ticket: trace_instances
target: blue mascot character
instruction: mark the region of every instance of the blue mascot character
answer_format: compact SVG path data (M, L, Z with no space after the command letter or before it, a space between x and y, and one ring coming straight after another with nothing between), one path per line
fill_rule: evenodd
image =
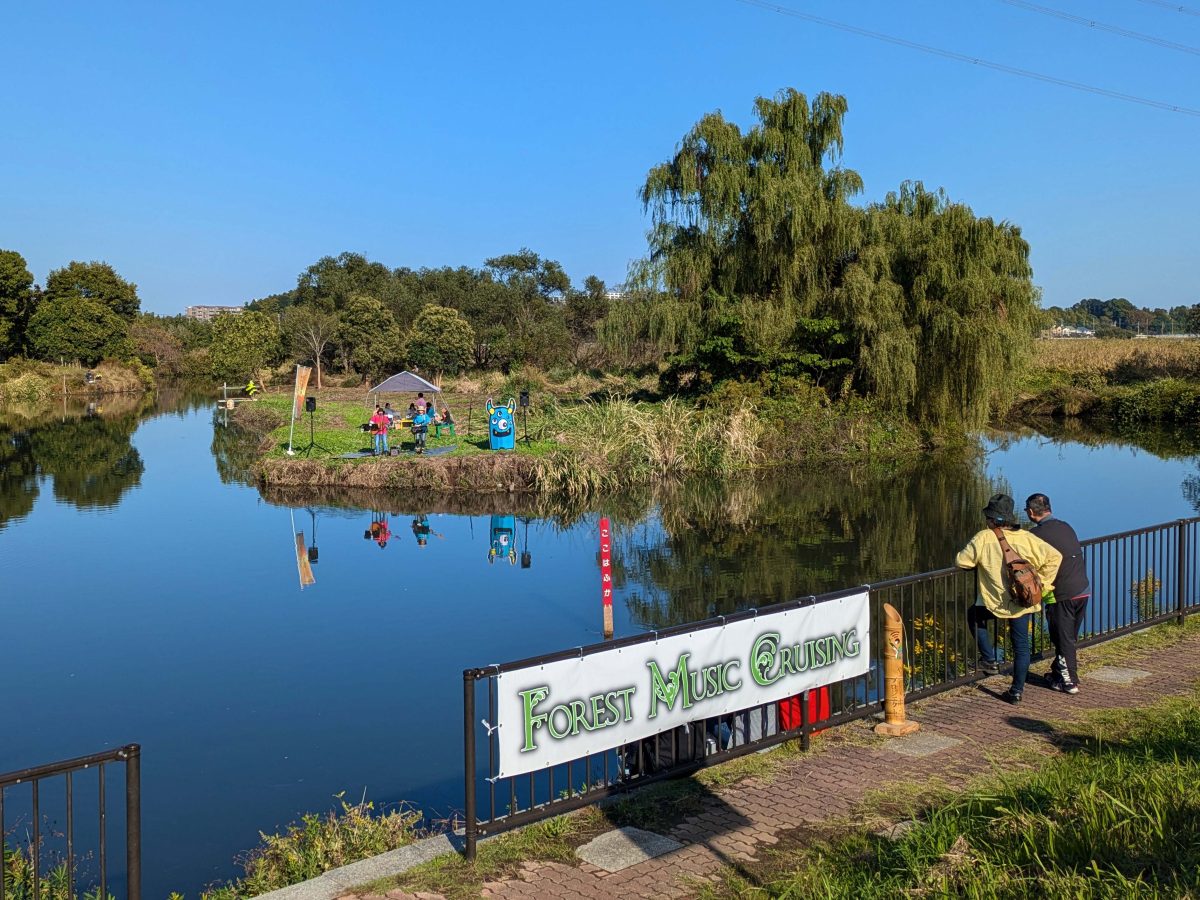
M515 425L513 412L515 408L515 402L511 397L506 405L494 405L490 397L485 404L489 414L489 446L491 450L515 450Z
M511 565L515 565L517 558L515 539L515 516L493 515L490 519L490 535L491 545L488 552L488 558L489 564L493 564L497 558L506 558Z

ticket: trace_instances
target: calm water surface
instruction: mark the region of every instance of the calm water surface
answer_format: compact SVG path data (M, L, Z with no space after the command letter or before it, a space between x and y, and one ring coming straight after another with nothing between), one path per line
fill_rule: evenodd
M100 410L0 410L0 679L5 697L0 725L0 772L137 741L143 745L143 805L146 896L161 897L235 875L234 857L301 812L329 809L338 793L389 803L407 800L434 816L447 816L461 804L461 670L600 640L596 528L600 513L611 515L616 534L616 631L620 635L944 565L979 524L979 511L992 490L1045 491L1085 538L1194 514L1198 471L1194 436L1156 434L1118 440L1084 432L991 435L981 458L965 462L931 461L885 473L804 476L685 485L626 495L589 510L555 509L518 500L408 496L268 497L238 481L239 448L213 419L210 399L165 394L156 401L117 401ZM292 529L317 546L316 584L300 589ZM386 522L390 535L381 547L371 525Z

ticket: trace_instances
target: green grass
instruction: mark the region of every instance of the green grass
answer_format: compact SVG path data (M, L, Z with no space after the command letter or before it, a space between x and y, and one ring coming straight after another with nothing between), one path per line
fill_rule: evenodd
M41 868L37 893L33 888L33 870L32 855L26 848L12 848L0 838L0 875L3 879L5 900L71 900L76 897L85 900L100 900L101 895L98 885L80 890L79 879L88 860L75 859L76 884L72 886L66 861L58 861L48 868L45 859L41 859ZM106 894L107 900L113 900L112 894Z
M290 423L292 395L261 394L255 402L239 404L235 419L240 424L262 434L261 456L286 458L290 435L293 450L303 450L310 441L309 415L304 413L296 421L293 435ZM362 431L360 426L369 420L372 411L360 401L322 400L312 415L312 441L326 449L313 451L310 458L332 460L348 453L372 449L371 435ZM427 448L455 447L452 457L489 451L485 420L476 409L471 437L466 436L465 415L456 420L457 436L444 431L441 437L435 437L431 428L427 438ZM558 447L553 440L538 439L527 442L518 439L515 452L542 457L549 454ZM389 431L389 446L411 453L415 443L410 429L397 427ZM535 429L531 420L531 439Z
M357 804L341 803L341 810L322 815L308 814L279 834L261 834L261 845L247 854L241 862L245 874L235 881L210 887L201 894L203 900L242 900L315 877L334 868L365 859L411 843L419 836L421 814L404 807L377 814L372 803L366 800Z
M1200 694L1162 701L1149 709L1105 711L1059 733L1060 754L1050 756L1033 772L1007 771L951 799L942 798L919 813L918 827L893 842L862 827L795 833L761 861L725 871L719 884L701 890L708 897L763 897L878 898L904 896L995 898L1054 897L1189 897L1200 889Z

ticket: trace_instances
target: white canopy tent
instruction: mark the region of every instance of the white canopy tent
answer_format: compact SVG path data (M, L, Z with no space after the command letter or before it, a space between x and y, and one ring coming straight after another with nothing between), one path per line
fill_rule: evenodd
M378 394L410 394L425 393L432 403L432 394L440 394L441 390L436 385L417 375L407 370L391 376L369 390L368 397L371 406L378 405Z

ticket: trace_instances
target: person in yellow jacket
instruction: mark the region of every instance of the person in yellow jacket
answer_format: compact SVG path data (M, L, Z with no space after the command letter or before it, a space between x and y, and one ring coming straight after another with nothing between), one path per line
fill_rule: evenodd
M975 604L968 612L968 621L974 633L980 654L980 667L991 674L1000 672L988 626L996 619L1007 621L1014 652L1013 682L1002 698L1010 703L1020 703L1031 659L1030 623L1034 614L1041 610L1041 604L1027 608L1017 603L1011 593L1001 545L993 528L1000 527L1013 550L1034 566L1042 582L1044 593L1051 591L1062 560L1061 553L1043 540L1022 529L1016 517L1013 498L1004 494L994 494L983 511L988 526L975 534L965 548L956 555L955 564L962 569L974 569L977 574L977 594Z
M251 379L248 383L245 389L248 396L252 397L259 391L253 379Z

